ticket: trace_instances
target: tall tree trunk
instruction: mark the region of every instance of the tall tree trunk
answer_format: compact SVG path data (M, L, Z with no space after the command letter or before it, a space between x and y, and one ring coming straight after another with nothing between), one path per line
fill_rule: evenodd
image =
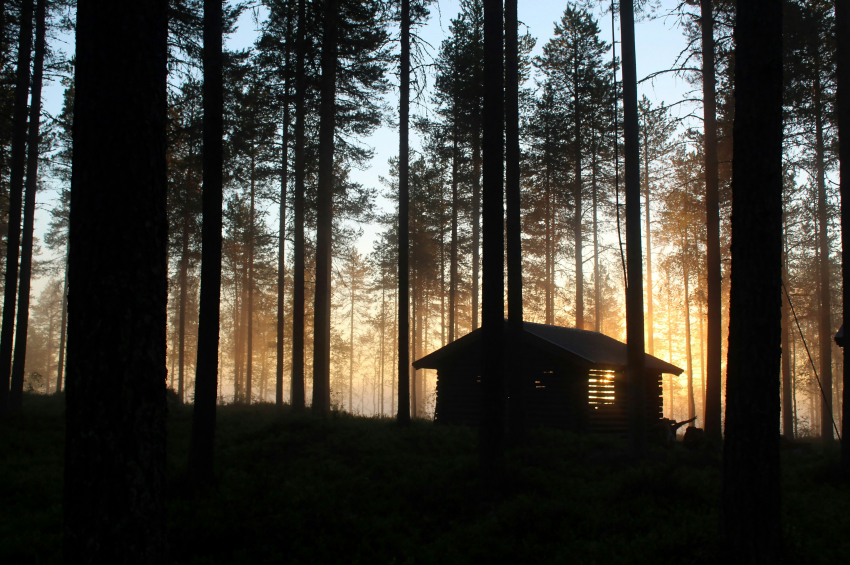
M790 304L786 289L782 297L782 317L781 340L782 362L782 403L781 407L783 435L787 438L795 438L793 417L794 413L793 406L793 394L791 369L790 328L789 306ZM783 244L782 267L782 279L783 283L788 280L787 261L787 242L786 219L783 211Z
M305 112L306 84L305 59L306 39L306 0L298 0L298 25L296 43L296 84L295 107L295 181L293 203L293 283L291 385L291 405L296 411L305 409L305 377L304 373L305 305L305 245L304 238L305 148Z
M525 434L525 427L522 338L523 334L523 297L521 229L520 165L519 122L519 73L517 0L506 0L505 5L505 144L505 181L508 305L510 361L509 370L510 405L509 424L514 441L522 441Z
M62 308L60 334L59 356L58 360L56 390L57 393L62 391L63 375L65 367L66 340L67 334L67 318L68 290L67 286L68 280L68 273L67 252L66 250L65 269L62 296Z
M27 100L29 92L32 36L32 22L33 0L22 0L20 12L19 39L12 125L12 148L10 178L8 231L6 239L6 265L2 325L0 325L0 416L8 410L15 318L16 295L18 287L18 265L25 162L26 155L27 117Z
M471 331L479 328L479 285L481 260L480 256L481 238L481 188L480 184L481 172L481 143L480 132L476 125L473 132L473 156L472 211L473 215L472 222L472 309L472 320Z
M712 11L712 0L701 0L704 126L707 236L706 243L707 295L707 351L705 431L710 440L719 443L722 437L721 410L722 304L721 291L721 269L719 219L719 191L717 145L716 108L714 23Z
M181 403L185 402L184 375L185 347L185 327L187 292L188 264L188 217L183 217L181 252L179 279L180 288L179 303L178 326L178 397Z
M417 331L420 326L417 319L418 303L418 292L416 262L416 249L414 249L412 254L414 258L411 281L411 315L412 319L411 338L411 364L408 369L411 376L411 383L410 387L411 393L411 397L410 402L411 406L410 411L413 418L418 417L418 405L417 382L418 372L412 365L412 361L416 359L417 355L417 350L418 336Z
M39 132L41 113L41 98L43 70L45 51L46 0L38 0L36 7L35 55L33 65L32 97L30 111L26 188L23 215L23 224L16 332L11 378L10 408L15 410L21 408L27 344L32 265L35 208L38 174Z
M314 312L313 413L319 415L327 415L330 410L330 326L331 304L332 236L333 208L335 104L335 89L337 58L337 22L338 0L324 0L323 31L321 62L322 69L319 138L319 165L317 199L317 228L315 302Z
M647 352L654 356L654 331L653 298L652 259L651 214L651 192L649 172L649 156L648 127L644 127L642 152L644 162L643 173L643 184L645 203L645 215L644 219L645 225L646 257L646 319L645 326L647 334L646 339Z
M823 118L820 54L816 49L815 61L814 109L815 115L816 154L815 159L818 196L817 210L819 234L819 280L820 294L819 325L819 349L821 386L823 391L821 415L821 433L824 440L828 442L833 441L832 380L832 353L833 331L831 323L829 260L829 249L827 199L825 182Z
M385 395L384 388L385 360L385 340L386 318L386 292L384 259L382 256L381 263L382 272L381 287L381 304L380 347L380 415L383 417L385 413L384 408L384 399Z
M350 282L350 294L351 298L350 309L350 341L349 386L349 410L353 415L353 378L354 356L354 315L355 301L354 278L353 273Z
M575 172L573 229L574 245L576 298L575 309L575 328L584 330L584 292L582 249L582 160L581 110L580 87L578 76L578 60L576 56L575 63L573 87L574 91L574 157Z
M121 2L90 0L77 3L73 161L70 229L69 285L74 294L69 306L69 334L64 485L64 559L66 563L167 563L165 493L167 234L166 122L167 118L167 1Z
M646 449L646 398L643 305L643 290L640 212L639 132L638 123L636 66L634 29L634 10L632 0L625 0L620 3L623 71L625 166L626 224L627 266L628 264L627 307L628 383L630 444L635 453L643 455Z
M501 0L484 0L484 97L483 120L484 181L482 218L483 228L483 264L481 362L482 415L480 431L480 468L483 478L499 477L504 463L505 414L507 397L503 360L504 292L504 225L503 150L504 102L503 9Z
M458 270L458 221L459 203L458 180L458 162L459 158L458 145L458 138L457 113L455 110L453 118L452 165L452 171L451 190L452 194L451 215L450 271L449 310L449 333L448 342L452 343L456 339L457 325L456 313L457 305ZM458 103L454 100L455 108Z
M738 562L779 562L782 548L779 442L779 399L781 304L779 281L781 277L782 240L782 6L780 2L739 0L735 32L735 112L733 138L731 285L721 523L728 557Z
M254 277L255 229L255 169L254 156L255 146L252 139L251 175L249 229L249 252L247 272L247 343L246 376L246 403L250 405L252 401L253 373L253 359L254 355L253 344L254 298Z
M401 39L399 127L399 205L398 230L399 236L398 259L398 297L397 301L398 323L398 406L397 420L400 425L408 425L410 421L410 361L409 342L410 338L409 317L409 171L409 149L408 145L409 125L410 49L410 9L409 0L401 0Z
M548 326L554 324L554 246L553 242L554 236L553 232L554 220L551 184L551 159L547 158L545 185L545 262L546 274L544 278L546 287L545 292L545 322Z
M281 179L279 217L278 274L277 318L276 333L276 361L275 404L279 407L283 405L284 342L285 314L284 302L285 298L285 276L286 270L285 245L287 204L287 195L289 168L289 134L290 112L290 61L292 26L292 17L288 15L286 27L285 79L283 117L281 143Z
M692 419L696 416L693 381L693 368L691 343L690 310L689 275L689 270L687 258L687 236L683 241L683 254L682 259L684 290L685 335L687 386L688 419ZM695 427L694 422L690 422L689 427Z
M602 315L602 311L600 307L601 299L600 271L599 266L598 215L598 196L597 175L598 177L597 147L595 138L594 137L592 157L592 200L593 244L594 272L594 328L596 332L602 332L602 326L601 321Z
M836 17L837 61L837 92L840 177L842 250L850 250L850 196L847 191L850 186L850 2L846 0L836 0L835 5ZM848 429L845 407L850 406L850 365L844 356L842 380L842 438L847 437ZM850 262L842 260L842 325L846 324L846 317L843 313L850 302ZM842 464L845 474L850 474L850 446L847 441L842 441ZM845 331L850 330L845 326Z

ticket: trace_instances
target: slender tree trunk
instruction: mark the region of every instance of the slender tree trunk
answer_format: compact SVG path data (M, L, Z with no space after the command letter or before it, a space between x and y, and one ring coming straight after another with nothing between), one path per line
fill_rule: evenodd
M181 253L179 280L180 288L179 303L178 326L178 397L181 403L185 402L184 375L185 347L185 325L187 294L188 261L188 217L183 217Z
M593 232L594 281L594 328L596 332L601 332L602 328L601 319L602 319L601 300L601 291L599 261L598 218L598 193L597 178L598 168L596 143L594 138L594 148L592 156L592 210Z
M60 333L59 356L58 360L56 390L57 393L62 391L63 377L65 366L66 340L67 334L67 322L68 290L67 284L68 282L68 265L67 252L66 250L65 270L62 297L62 309Z
M575 71L573 83L574 93L574 158L575 172L573 229L574 245L576 298L575 309L575 328L584 330L584 291L582 245L582 162L581 107L580 90L581 86L578 79L578 59L575 58Z
M380 342L380 414L383 418L385 414L384 405L384 398L385 394L384 387L385 361L385 340L386 318L386 290L384 265L384 261L382 257L381 266L382 270L381 289L381 309Z
M253 373L253 360L254 356L253 343L254 300L254 277L255 229L255 169L254 156L255 146L252 138L251 176L249 230L249 252L247 272L247 342L246 375L246 403L250 405L252 401Z
M45 50L46 0L38 0L36 7L36 15L35 54L33 64L32 97L30 112L26 188L23 215L23 224L16 332L11 378L10 408L15 410L20 409L22 401L24 374L26 356L31 282L35 208L38 176L39 130L41 114L41 99L43 68Z
M0 325L0 416L8 410L15 318L16 295L18 287L18 266L25 163L26 159L27 114L27 100L29 92L32 37L32 22L33 0L22 0L20 15L18 55L12 125L12 148L10 178L8 231L6 239L6 265L2 325Z
M45 383L46 389L45 394L50 395L50 384L51 366L53 350L54 320L54 314L52 311L49 315L48 330L48 346L47 348L48 352L45 371Z
M840 191L841 197L841 227L842 251L850 249L850 199L847 191L850 184L850 2L846 0L836 0L835 5L836 19L837 59L837 95L838 117ZM842 380L842 438L847 437L848 429L845 407L850 406L850 365L844 356ZM846 324L846 317L843 313L850 302L850 262L842 260L842 325ZM842 441L842 464L845 474L850 474L850 446L846 441ZM850 330L845 326L845 331Z
M707 367L705 428L707 436L713 441L720 442L722 435L721 412L722 301L721 294L721 270L719 220L719 192L716 117L716 96L714 26L711 0L701 0L704 124L707 236L706 244L707 292Z
M305 245L304 238L305 148L305 112L306 84L305 59L306 39L306 0L298 0L298 25L296 43L296 86L295 109L295 180L293 204L293 299L292 319L293 327L292 337L291 402L293 409L297 411L305 409L305 380L304 376L305 350Z
M397 301L398 321L398 408L397 419L399 424L404 426L410 423L410 364L409 341L410 337L409 318L409 187L409 153L408 140L409 130L410 32L410 9L409 0L401 0L401 54L400 61L399 152L399 206L398 229L399 236L398 259L398 297Z
M818 49L815 56L815 74L814 97L816 152L815 160L818 197L817 209L819 233L819 276L820 298L819 321L819 350L820 366L819 371L823 390L821 416L821 434L825 441L829 442L833 440L832 388L832 352L833 332L831 321L829 262L829 248L827 202L825 179L824 160L823 108L821 98L821 63Z
M459 204L458 181L458 162L459 158L458 141L457 113L455 110L453 129L452 154L452 172L451 189L452 195L450 261L449 320L449 344L456 339L457 325L456 312L457 306L458 270L458 218ZM454 101L455 107L458 102Z
M410 406L411 416L415 419L418 415L418 406L417 383L418 372L412 365L412 361L416 359L417 355L417 331L420 326L417 322L418 298L417 272L416 269L416 249L414 249L412 254L414 258L411 281L411 317L412 321L411 336L411 364L408 369L411 376L411 383L410 387L411 393Z
M507 396L503 359L504 293L504 225L503 150L504 102L503 9L501 0L484 0L484 105L483 114L484 186L482 218L483 226L483 264L481 362L482 415L480 431L480 470L483 478L488 480L501 475L504 462L505 416Z
M326 0L324 5L321 65L322 72L321 87L319 145L319 172L317 196L317 228L315 302L314 312L313 413L319 415L327 415L330 410L330 340L332 241L334 166L335 94L337 56L337 22L338 0Z
M481 146L480 131L475 127L473 134L473 162L472 211L473 215L472 222L472 321L471 331L479 328L479 293L480 267L481 261L480 257L481 237L481 189L480 185L481 171Z
M683 254L682 259L684 290L685 335L687 382L688 419L692 419L696 416L693 381L693 370L691 340L690 315L689 273L688 263L686 258L687 250L687 237L684 238L683 245ZM695 423L691 422L688 427L694 427Z
M628 276L627 297L627 327L630 441L632 449L636 454L643 455L646 449L646 398L643 305L643 290L640 213L639 129L638 124L636 67L633 1L625 0L620 3L623 71L625 164L626 234Z
M276 363L275 404L279 407L283 405L284 341L285 315L285 281L286 265L285 246L287 203L287 194L289 170L289 134L290 112L290 49L292 30L292 19L290 15L287 19L286 31L285 80L283 118L281 142L281 179L279 217L278 275L277 317L276 334Z
M738 0L735 30L735 112L733 136L732 227L730 315L721 522L728 557L737 562L781 562L782 544L779 444L779 390L781 326L781 300L779 282L781 276L782 238L782 6L780 2Z
M649 171L649 153L650 149L648 141L648 127L645 127L643 133L643 147L641 148L644 162L643 175L643 185L645 201L645 215L644 219L645 225L646 257L646 320L645 325L647 334L646 339L647 351L650 355L654 355L654 331L653 298L652 259L651 216L651 193Z
M355 292L353 270L350 282L350 295L351 299L350 308L350 341L349 386L349 410L353 415L353 378L354 356L354 320L355 298Z
M167 1L123 2L89 0L77 2L73 161L70 229L69 284L74 296L69 305L69 331L64 482L64 561L68 563L167 563L165 495L167 236L166 124L167 120Z
M786 290L782 296L782 317L781 340L782 362L782 405L781 410L783 435L787 438L794 438L793 401L791 366L790 332L789 301ZM787 261L787 243L786 218L783 211L783 245L782 268L782 279L783 283L788 280Z
M545 267L546 271L545 280L546 287L545 292L545 322L548 326L554 324L554 278L553 209L551 183L551 166L550 159L547 158L546 170L545 205Z

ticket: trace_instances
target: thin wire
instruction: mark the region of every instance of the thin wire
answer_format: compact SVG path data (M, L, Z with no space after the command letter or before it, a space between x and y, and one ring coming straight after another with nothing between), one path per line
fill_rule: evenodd
M823 397L824 403L830 416L832 423L839 441L840 443L842 439L837 427L830 404L827 398L812 357L799 323L790 295L784 283L784 280L781 280L781 285L789 304L804 346Z

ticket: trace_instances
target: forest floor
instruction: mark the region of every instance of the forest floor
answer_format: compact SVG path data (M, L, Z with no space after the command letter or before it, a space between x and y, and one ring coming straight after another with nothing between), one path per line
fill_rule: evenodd
M168 446L170 552L173 563L262 563L283 561L302 564L512 563L719 563L718 543L720 458L712 451L654 448L647 459L638 463L624 455L624 446L609 438L572 435L543 429L530 432L527 446L507 453L507 478L499 497L479 484L476 431L416 420L408 429L398 429L393 420L335 414L324 421L261 405L219 407L216 461L217 487L201 495L192 490L186 472L192 407L170 406ZM0 423L0 563L60 563L62 519L61 507L64 430L62 397L26 396L23 410ZM838 451L801 443L783 452L783 517L788 563L841 563L850 555L850 486L837 479Z

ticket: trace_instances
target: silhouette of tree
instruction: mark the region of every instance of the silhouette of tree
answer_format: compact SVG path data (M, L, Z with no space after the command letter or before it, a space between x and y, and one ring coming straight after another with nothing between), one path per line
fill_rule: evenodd
M165 472L165 377L167 272L166 155L167 2L119 3L91 0L78 2L77 13L72 212L70 231L69 285L74 295L69 306L69 340L66 397L66 432L64 509L66 563L146 563L166 561L166 536L164 504Z
M782 545L780 504L778 379L780 368L780 289L782 242L782 6L778 1L768 3L739 0L735 36L736 45L731 287L729 348L727 370L725 437L723 460L722 525L728 558L741 562L775 562L780 560Z

